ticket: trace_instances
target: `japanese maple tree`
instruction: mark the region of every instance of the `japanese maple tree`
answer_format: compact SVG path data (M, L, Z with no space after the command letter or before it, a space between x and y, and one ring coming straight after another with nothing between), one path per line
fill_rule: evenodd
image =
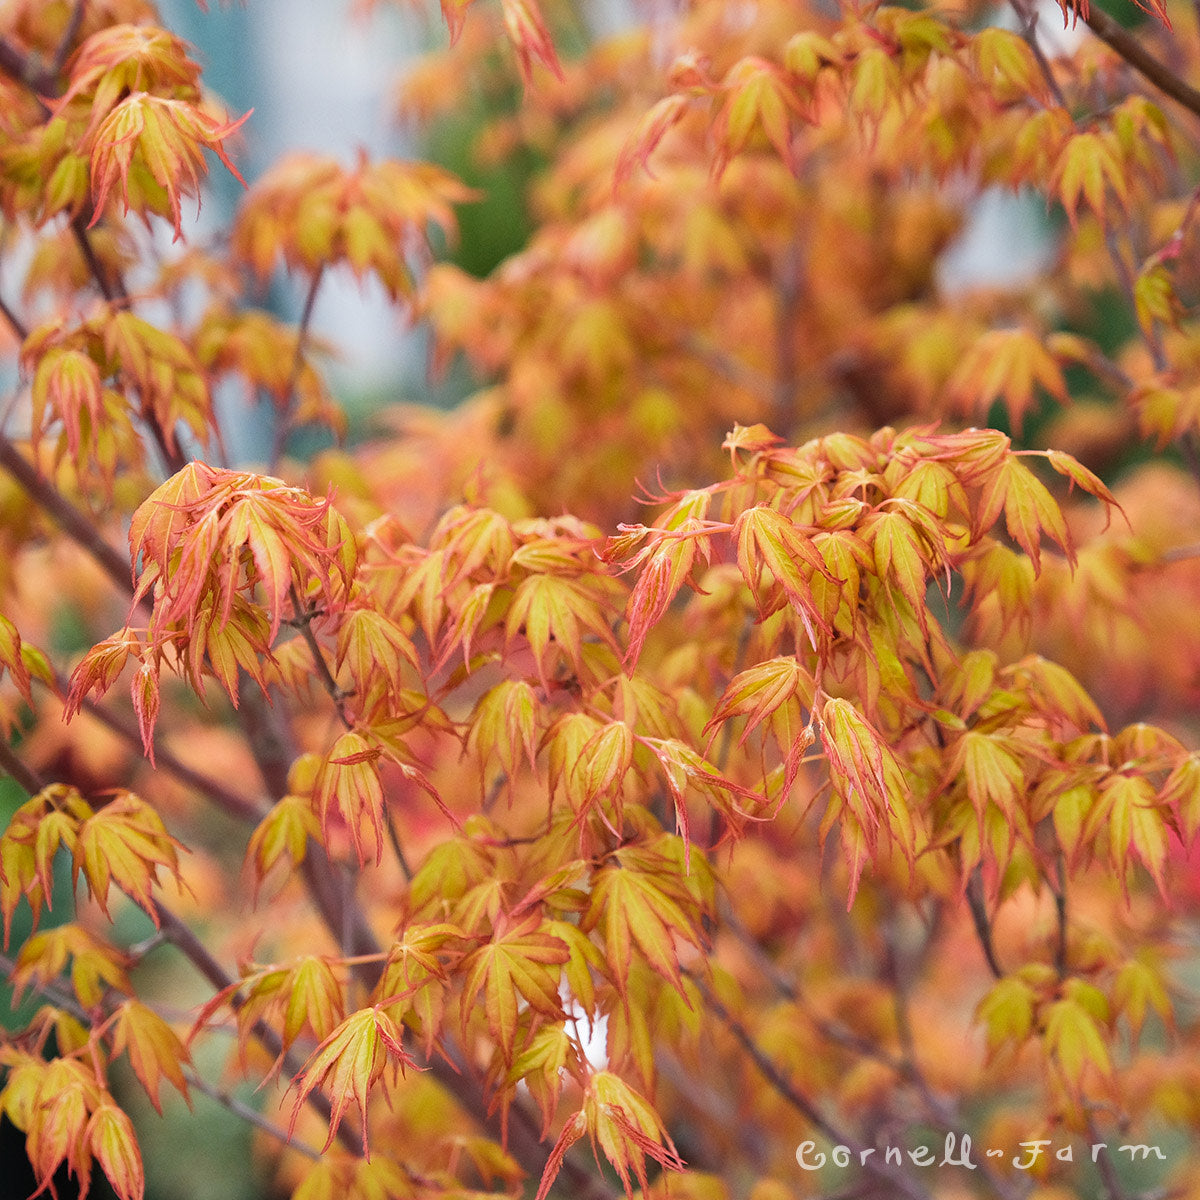
M243 181L238 142L254 115L228 112L149 0L11 0L0 13L0 341L10 384L0 418L0 764L22 794L0 839L3 971L25 1006L0 1039L0 1113L23 1134L39 1191L106 1178L121 1200L155 1194L139 1149L137 1089L160 1114L172 1093L211 1096L249 1123L279 1193L303 1200L425 1200L486 1195L781 1200L804 1197L1200 1197L1200 1003L1195 992L1200 875L1189 853L1200 822L1200 91L1200 22L1189 4L1096 6L823 4L808 0L646 2L623 34L590 37L587 5L531 0L441 0L448 43L407 72L385 104L429 124L471 109L476 162L530 161L528 242L482 279L445 257L478 190L435 163L296 153ZM451 411L398 405L350 440L312 325L325 279L342 270L381 286L402 320L429 326L435 370L464 359L476 389ZM1052 249L1024 276L972 285L946 264L980 198L1007 188L1044 213ZM232 462L214 394L227 385L273 418L260 462ZM245 184L231 227L206 240L193 223L211 169ZM266 306L268 286L296 288L297 323Z

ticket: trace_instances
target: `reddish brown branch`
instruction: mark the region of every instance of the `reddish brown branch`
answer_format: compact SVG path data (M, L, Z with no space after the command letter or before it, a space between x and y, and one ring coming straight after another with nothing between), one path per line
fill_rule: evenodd
M1200 116L1200 93L1144 48L1140 41L1099 8L1092 5L1083 18L1091 30L1126 62L1159 90L1195 114Z
M97 530L94 521L39 474L34 467L8 438L0 433L0 466L11 474L37 504L56 521L67 535L90 554L119 588L126 592L132 589L129 563Z

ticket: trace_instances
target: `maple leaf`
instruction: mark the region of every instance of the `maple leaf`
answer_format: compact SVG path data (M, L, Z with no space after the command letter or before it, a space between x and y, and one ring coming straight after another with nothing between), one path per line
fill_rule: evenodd
M1071 1094L1082 1097L1085 1080L1094 1074L1110 1089L1115 1086L1112 1061L1102 1028L1109 1018L1107 999L1094 986L1077 979L1068 979L1064 987L1066 995L1049 1003L1043 1013L1044 1028L1042 1040L1048 1055L1051 1068L1063 1081Z
M424 924L410 923L390 946L387 960L375 991L395 1019L404 1021L423 1040L427 1056L432 1053L440 1032L450 965L457 965L463 956L461 947L468 939L463 930L445 921Z
M998 399L1003 401L1016 431L1020 431L1025 415L1035 405L1035 388L1040 388L1064 405L1069 401L1065 379L1058 363L1035 333L1025 328L990 330L977 339L964 356L947 385L949 397L968 411L986 413L991 404Z
M1100 809L1105 815L1109 845L1109 861L1123 888L1128 889L1128 854L1131 849L1150 873L1163 897L1167 895L1164 871L1168 846L1168 828L1164 811L1160 808L1153 784L1143 775L1119 772L1106 779L1100 789Z
M35 929L42 903L52 906L54 863L60 846L74 854L77 844L79 825L94 812L75 787L61 784L50 784L12 813L7 829L0 837L0 908L3 912L5 925L5 947L9 944L12 918L21 895L27 896L33 912Z
M811 708L815 687L811 674L792 656L783 656L764 661L739 673L728 684L704 730L706 734L715 734L718 727L734 717L745 715L748 719L737 744L743 745L754 729L783 704L799 693L804 703Z
M545 1200L560 1169L567 1150L587 1132L597 1158L601 1150L617 1172L627 1196L632 1200L631 1174L640 1183L644 1193L648 1187L644 1160L648 1156L668 1170L682 1171L685 1166L661 1119L650 1104L620 1077L608 1071L592 1074L584 1093L583 1107L567 1121L547 1161L535 1200Z
M79 1061L59 1057L50 1061L40 1076L32 1109L33 1118L27 1129L27 1154L34 1171L39 1191L47 1189L60 1165L65 1163L69 1172L79 1180L81 1194L85 1194L89 1187L92 1149L87 1135L90 1114L101 1106L104 1094L92 1071ZM119 1172L118 1180L129 1183L129 1177ZM140 1194L122 1200L140 1200Z
M521 633L529 644L544 680L550 677L546 652L551 642L560 647L577 673L583 672L583 632L589 632L615 648L615 642L607 614L608 602L602 579L591 581L567 576L533 574L521 581L515 589L506 620L506 635L510 646Z
M1079 200L1083 198L1102 225L1106 222L1107 199L1111 193L1125 211L1129 210L1130 198L1126 168L1118 149L1111 137L1105 132L1086 130L1068 137L1055 166L1053 185L1072 225L1076 223Z
M1046 488L1017 457L1008 457L987 478L975 517L976 537L989 529L1003 509L1008 533L1021 547L1031 560L1035 575L1041 570L1041 533L1045 532L1058 544L1071 563L1075 563L1075 555L1062 512Z
M563 1084L569 1074L578 1077L582 1069L583 1055L565 1023L543 1025L533 1036L525 1049L515 1056L505 1078L507 1085L523 1084L538 1105L543 1118L542 1137L546 1137L560 1098Z
M313 802L319 814L322 828L328 838L332 815L336 812L346 821L359 863L365 861L361 827L364 816L370 824L376 844L376 862L381 861L383 844L384 798L377 763L383 749L377 745L372 745L360 733L349 731L339 737L326 757L324 765L313 787Z
M649 159L669 132L680 123L691 105L691 98L683 94L673 94L660 99L638 118L637 122L621 150L614 171L614 188L620 187L632 176L635 166L639 165L653 178L653 173L649 166Z
M210 149L244 186L245 182L225 152L223 143L250 117L249 112L237 120L225 122L192 102L136 92L118 103L98 127L91 141L90 160L95 206L91 226L99 220L110 192L119 180L126 212L136 206L144 214L157 208L153 184L165 195L177 241L182 237L181 196L199 195L199 176L207 171L202 150ZM139 178L139 168L147 178Z
M573 778L568 781L567 793L582 796L583 811L587 810L603 795L612 796L617 802L617 816L616 824L620 825L619 804L624 781L633 761L634 740L632 732L626 723L617 721L603 725L585 742L570 769Z
M1009 1044L1019 1048L1033 1032L1035 1013L1038 996L1032 984L1024 978L1015 975L1003 977L995 982L976 1007L975 1020L985 1026L989 1058L993 1057L1002 1046Z
M593 878L588 907L580 922L585 932L599 927L604 939L607 961L615 985L624 1002L628 1003L628 984L635 945L652 969L683 993L683 984L676 945L677 938L698 948L702 941L693 921L681 906L680 899L665 888L662 878L645 869L647 865L626 852L618 851L613 857L615 865L603 867Z
M814 602L808 579L801 565L835 583L823 558L810 537L797 528L789 519L774 509L763 505L756 505L740 514L734 524L738 566L753 594L761 614L766 615L776 608L770 597L773 587L780 588L799 617L814 648L818 645L816 628L827 634L832 632ZM764 570L769 571L772 584L764 581Z
M82 873L94 898L104 913L108 916L108 892L114 882L148 913L157 926L158 912L152 894L159 867L164 867L181 881L178 853L179 843L169 835L157 812L130 791L118 791L115 797L99 811L85 819L79 827L73 858L74 872Z
M190 1055L185 1045L163 1018L140 1001L131 998L123 1002L117 1010L112 1027L112 1051L114 1056L127 1049L131 1066L156 1110L161 1116L160 1083L164 1077L190 1102L183 1066L190 1064Z
M792 135L792 122L802 117L800 103L784 72L775 64L759 57L749 56L739 60L730 68L721 85L725 95L723 104L713 124L713 136L718 149L713 162L714 176L722 174L729 160L743 151L756 131L760 131L792 173L796 173L799 165ZM759 424L750 430L765 428Z
M821 704L819 719L822 741L835 791L847 807L864 840L863 845L867 852L873 852L878 830L888 814L905 815L909 788L898 759L880 735L847 700L831 697ZM859 855L853 859L849 896L852 903L864 859ZM904 848L911 854L913 847L909 845Z
M1153 1008L1168 1029L1174 1029L1173 1008L1160 961L1154 951L1147 949L1121 967L1114 982L1111 995L1114 1014L1124 1014L1135 1039L1139 1037L1149 1008Z
M110 1101L98 1105L89 1120L85 1132L86 1144L120 1200L143 1200L145 1189L144 1167L133 1126L127 1114L114 1103Z
M763 803L763 797L753 790L729 780L692 747L676 739L640 737L638 742L650 748L661 766L674 806L677 828L683 842L685 870L690 871L691 863L690 825L686 801L686 792L690 787L701 794L715 810L723 814L732 835L736 836L748 814L737 802L738 798L750 801L756 808ZM781 804L786 795L786 787L780 797Z
M398 697L403 690L402 665L405 661L416 670L420 662L412 642L398 626L375 608L363 606L351 609L342 616L337 635L336 671L347 665L357 688L364 697L369 692L368 684L382 674L391 697Z
M498 923L491 939L467 955L461 966L463 981L461 1014L464 1031L474 1005L481 992L489 1031L497 1041L506 1063L513 1059L519 1007L522 1000L537 1014L549 1020L559 1020L563 1015L559 992L562 965L569 960L569 950L560 938L541 930L541 917L532 912L528 917L511 927L503 919Z
M200 66L187 55L188 45L168 31L154 25L114 24L98 30L85 40L71 62L70 84L52 107L56 114L64 114L77 96L88 95L90 118L84 141L94 135L96 128L121 100L130 93L149 92L193 101L199 98Z
M367 1107L370 1091L381 1079L389 1063L396 1063L402 1070L415 1064L401 1046L401 1031L379 1004L353 1012L323 1040L306 1062L291 1086L298 1089L289 1126L289 1137L308 1096L318 1087L323 1087L329 1095L331 1103L330 1127L323 1152L331 1146L351 1098L357 1104L361 1117L364 1155L368 1150Z
M415 300L415 283L408 256L428 254L429 228L435 225L452 238L457 228L452 205L476 199L476 194L444 170L427 163L394 161L372 162L361 152L354 168L346 171L334 158L304 154L285 155L250 189L239 210L231 239L235 254L265 280L279 256L291 267L316 275L334 263L345 262L360 280L369 272L378 278L393 300Z
M32 442L35 447L52 419L49 414L52 410L62 422L70 454L78 456L81 446L81 435L85 418L95 433L102 411L102 381L97 363L82 350L68 347L54 347L38 357L30 394L32 402Z
M133 989L126 972L128 958L115 948L104 943L77 924L67 923L31 936L22 946L12 973L12 984L18 996L29 983L46 984L64 974L69 960L71 982L80 1003L88 1010L100 1005L110 987L129 995Z
M131 683L131 695L143 743L144 751L152 766L154 765L154 747L153 734L160 707L159 678L156 664L152 662L143 662L135 673Z
M319 837L322 825L308 798L289 794L279 799L251 834L246 851L246 862L252 865L256 897L263 881L272 868L285 857L293 867L299 866L306 856L308 839Z
M523 76L527 85L532 79L532 64L536 59L549 69L561 83L564 78L562 69L558 60L554 45L537 0L501 0L501 7L506 31L518 55Z

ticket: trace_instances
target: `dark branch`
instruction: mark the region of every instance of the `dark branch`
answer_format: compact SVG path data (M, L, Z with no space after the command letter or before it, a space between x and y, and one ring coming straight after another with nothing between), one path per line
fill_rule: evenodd
M1147 51L1135 37L1099 8L1092 5L1083 19L1095 34L1131 66L1159 90L1195 114L1200 116L1200 93Z

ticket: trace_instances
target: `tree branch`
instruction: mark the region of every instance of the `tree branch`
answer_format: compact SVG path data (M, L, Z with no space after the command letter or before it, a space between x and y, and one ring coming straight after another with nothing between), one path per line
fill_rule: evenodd
M982 880L979 868L977 866L971 873L966 886L966 896L975 931L989 969L995 978L999 979L1004 976L1004 972L996 956L990 923L982 891Z
M768 1082L783 1099L831 1142L845 1146L862 1164L863 1170L912 1200L932 1200L931 1194L902 1171L866 1152L871 1148L833 1124L808 1097L796 1089L755 1041L749 1032L712 991L704 980L686 968L683 973L693 982L709 1007L730 1032Z
M1096 36L1117 53L1121 58L1159 90L1196 115L1200 115L1200 92L1187 83L1143 47L1139 40L1101 9L1092 4L1082 18Z
M233 988L236 981L225 971L189 926L162 902L151 899L147 907L133 900L152 920L160 932L163 940L173 945L218 993ZM0 738L0 767L32 796L37 795L46 785L37 772L27 766L4 740ZM282 1068L294 1077L301 1071L303 1064L291 1051L284 1052L282 1038L260 1019L251 1028L251 1033L268 1054L281 1060ZM332 1117L332 1105L324 1094L314 1089L307 1094L306 1102L328 1122ZM358 1140L349 1126L340 1125L338 1131L339 1140L352 1152L359 1153ZM230 994L230 1006L236 1011L244 1003L236 990Z
M7 437L0 433L0 465L12 475L38 505L54 519L68 536L90 554L118 587L126 593L132 592L129 563L97 530L94 521L70 501L51 483L43 478Z

